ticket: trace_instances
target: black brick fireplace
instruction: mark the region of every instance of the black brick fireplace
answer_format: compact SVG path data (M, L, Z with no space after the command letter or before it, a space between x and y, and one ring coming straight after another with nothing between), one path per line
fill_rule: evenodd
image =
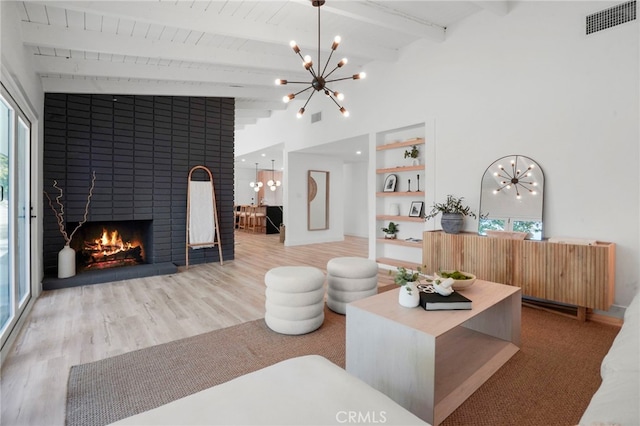
M146 234L143 238L144 252L143 261L128 266L129 260L115 268L105 268L112 273L106 276L94 266L85 271L79 270L75 277L57 280L57 252L65 245L54 216L45 197L44 222L44 244L45 290L176 271L176 266L185 265L187 179L189 171L195 165L206 165L213 172L224 261L234 258L233 215L234 153L234 99L225 98L60 94L45 94L44 147L44 190L57 196L51 185L55 179L63 190L61 201L65 207L65 218L68 233L83 217L92 171L97 175L86 224L75 234L71 244L76 249L78 269L82 255L78 249L88 241L86 234L93 226L102 227L106 224L139 224ZM219 261L217 248L198 250L190 254L190 264Z

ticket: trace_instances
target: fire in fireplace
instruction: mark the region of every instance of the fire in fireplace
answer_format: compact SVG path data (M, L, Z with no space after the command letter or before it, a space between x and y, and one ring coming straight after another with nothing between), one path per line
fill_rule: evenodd
M118 221L116 222L89 222L84 225L78 235L74 238L77 257L78 272L90 270L97 270L142 264L146 263L147 254L146 249L149 232L150 221Z
M91 241L84 241L84 245L82 251L83 263L86 270L95 269L102 269L114 267L134 265L144 263L144 258L142 253L143 245L138 241L123 241L117 229L115 230L109 230L103 228L102 236Z

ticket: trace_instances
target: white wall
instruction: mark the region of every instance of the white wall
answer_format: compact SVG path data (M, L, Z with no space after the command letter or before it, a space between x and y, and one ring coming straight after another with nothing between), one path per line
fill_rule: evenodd
M250 186L250 182L255 181L256 177L255 169L241 168L235 168L234 179L234 201L236 205L247 205L254 204L259 201L257 198L257 193Z
M342 161L333 157L291 152L286 154L284 193L285 201L283 207L286 230L285 245L290 246L323 242L340 241L344 239L344 175ZM329 171L329 230L307 231L307 201L308 193L307 178L309 170Z
M434 198L441 201L449 193L462 196L478 211L481 174L493 161L506 155L521 154L536 160L545 171L545 235L595 239L617 243L616 290L615 303L626 307L638 286L640 248L639 103L639 33L637 20L587 36L584 28L585 16L613 5L617 2L568 2L510 2L510 11L505 17L483 11L447 29L447 40L441 44L424 41L406 47L397 63L390 64L376 63L367 68L368 79L344 84L350 118L346 121L334 109L333 104L315 98L307 110L323 108L323 121L313 124L295 119L296 105L236 134L237 146L244 146L245 141L262 140L265 147L283 141L288 151L424 121L424 117L434 117L434 143ZM475 231L478 222L467 220L465 229ZM369 191L376 190L369 182Z
M362 162L360 163L350 163L344 164L344 184L343 182L344 194L343 202L344 208L344 234L347 235L361 237L368 237L369 229L368 216L369 218L368 203L368 163Z

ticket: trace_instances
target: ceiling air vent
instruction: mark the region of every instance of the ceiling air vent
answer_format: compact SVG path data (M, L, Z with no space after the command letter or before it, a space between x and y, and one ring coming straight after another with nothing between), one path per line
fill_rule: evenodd
M636 0L635 0L620 4L587 16L586 19L586 35L628 22L636 19Z
M316 122L321 121L322 117L321 112L318 112L311 115L311 123L315 123Z

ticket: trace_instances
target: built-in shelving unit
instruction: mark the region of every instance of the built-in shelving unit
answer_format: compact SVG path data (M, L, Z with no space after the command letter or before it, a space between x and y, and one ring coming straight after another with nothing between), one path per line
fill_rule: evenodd
M421 223L425 220L421 217L397 216L395 215L377 215L375 220L386 221L394 221L419 222Z
M375 249L375 258L378 263L391 267L404 266L413 268L421 264L422 250L422 233L424 229L424 217L420 216L408 216L413 202L422 202L424 212L425 194L425 176L426 152L425 123L405 127L376 133L376 172ZM399 228L396 239L386 239L380 228L387 226L390 221L397 223ZM411 158L405 158L404 151L410 151L414 145L420 152L417 163ZM384 190L387 179L390 175L396 175L396 183L393 191Z
M405 196L424 197L425 193L424 191L412 191L410 192L378 192L376 193L376 197L392 197Z
M376 173L380 174L385 173L395 173L415 171L423 171L425 166L421 165L412 165L410 166L398 166L386 168L378 169L377 168Z

